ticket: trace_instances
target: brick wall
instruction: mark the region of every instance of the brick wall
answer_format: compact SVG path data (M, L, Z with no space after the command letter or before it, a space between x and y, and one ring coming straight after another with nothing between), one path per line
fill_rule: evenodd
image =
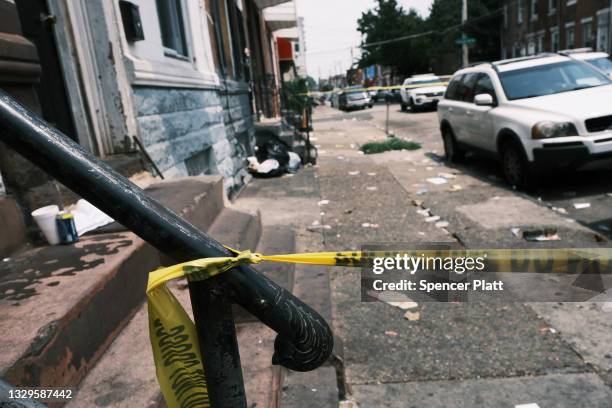
M530 54L540 52L553 51L553 30L558 29L558 49L568 49L568 25L574 27L574 48L587 46L596 47L597 26L602 19L609 23L609 15L598 13L603 10L610 9L610 0L537 0L535 9L537 18L534 18L532 11L532 0L506 0L503 5L506 11L505 22L502 28L502 57L509 58L523 54ZM593 41L589 42L583 35L583 24L590 24ZM522 22L519 22L519 6L522 2ZM607 49L609 53L611 40L608 36ZM550 5L555 5L555 10L551 9Z

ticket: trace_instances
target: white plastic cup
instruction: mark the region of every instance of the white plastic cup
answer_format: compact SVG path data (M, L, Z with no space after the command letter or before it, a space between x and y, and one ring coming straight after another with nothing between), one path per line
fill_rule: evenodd
M50 205L36 209L31 214L38 226L41 230L50 245L55 245L59 244L60 240L57 228L56 220L56 216L59 212L59 207L56 205Z

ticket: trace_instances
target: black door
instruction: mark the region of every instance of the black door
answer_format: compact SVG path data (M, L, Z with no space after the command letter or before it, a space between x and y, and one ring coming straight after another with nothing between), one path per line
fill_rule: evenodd
M78 140L75 130L69 102L66 90L66 86L60 64L52 28L55 23L55 17L49 14L46 0L17 0L16 3L24 37L34 43L37 48L42 69L41 82L35 85L35 89L38 95L44 119L77 142Z

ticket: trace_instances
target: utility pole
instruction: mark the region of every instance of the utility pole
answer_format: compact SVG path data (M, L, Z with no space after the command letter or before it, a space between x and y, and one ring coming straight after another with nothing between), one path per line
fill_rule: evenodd
M462 48L462 63L465 68L469 63L469 50L468 45L465 41L467 37L465 31L465 25L467 21L468 17L468 5L467 0L462 0L462 23L463 27L462 32L463 32L462 37L463 41Z

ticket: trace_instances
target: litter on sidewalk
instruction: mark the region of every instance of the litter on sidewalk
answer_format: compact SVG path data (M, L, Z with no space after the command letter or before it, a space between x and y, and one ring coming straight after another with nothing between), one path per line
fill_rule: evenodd
M451 192L455 192L460 191L463 189L461 185L455 184L449 188L450 193Z
M523 237L526 241L531 242L556 241L561 240L555 228L545 228L547 229L528 230L523 232Z
M446 179L442 177L430 177L432 178L428 178L425 180L432 184L437 185L439 185L447 183L447 179Z
M584 203L574 203L573 205L575 209L583 209L590 208L591 206L591 204L586 202Z
M440 222L436 222L435 226L438 228L445 228L449 226L449 222L447 221L438 221Z
M408 311L404 314L404 318L407 320L412 321L416 321L420 320L420 312L418 311L414 312Z
M439 221L441 217L439 216L430 216L425 219L426 222L434 222Z
M319 200L318 205L321 206L329 204L330 201L328 200L324 200L326 199L320 201Z

